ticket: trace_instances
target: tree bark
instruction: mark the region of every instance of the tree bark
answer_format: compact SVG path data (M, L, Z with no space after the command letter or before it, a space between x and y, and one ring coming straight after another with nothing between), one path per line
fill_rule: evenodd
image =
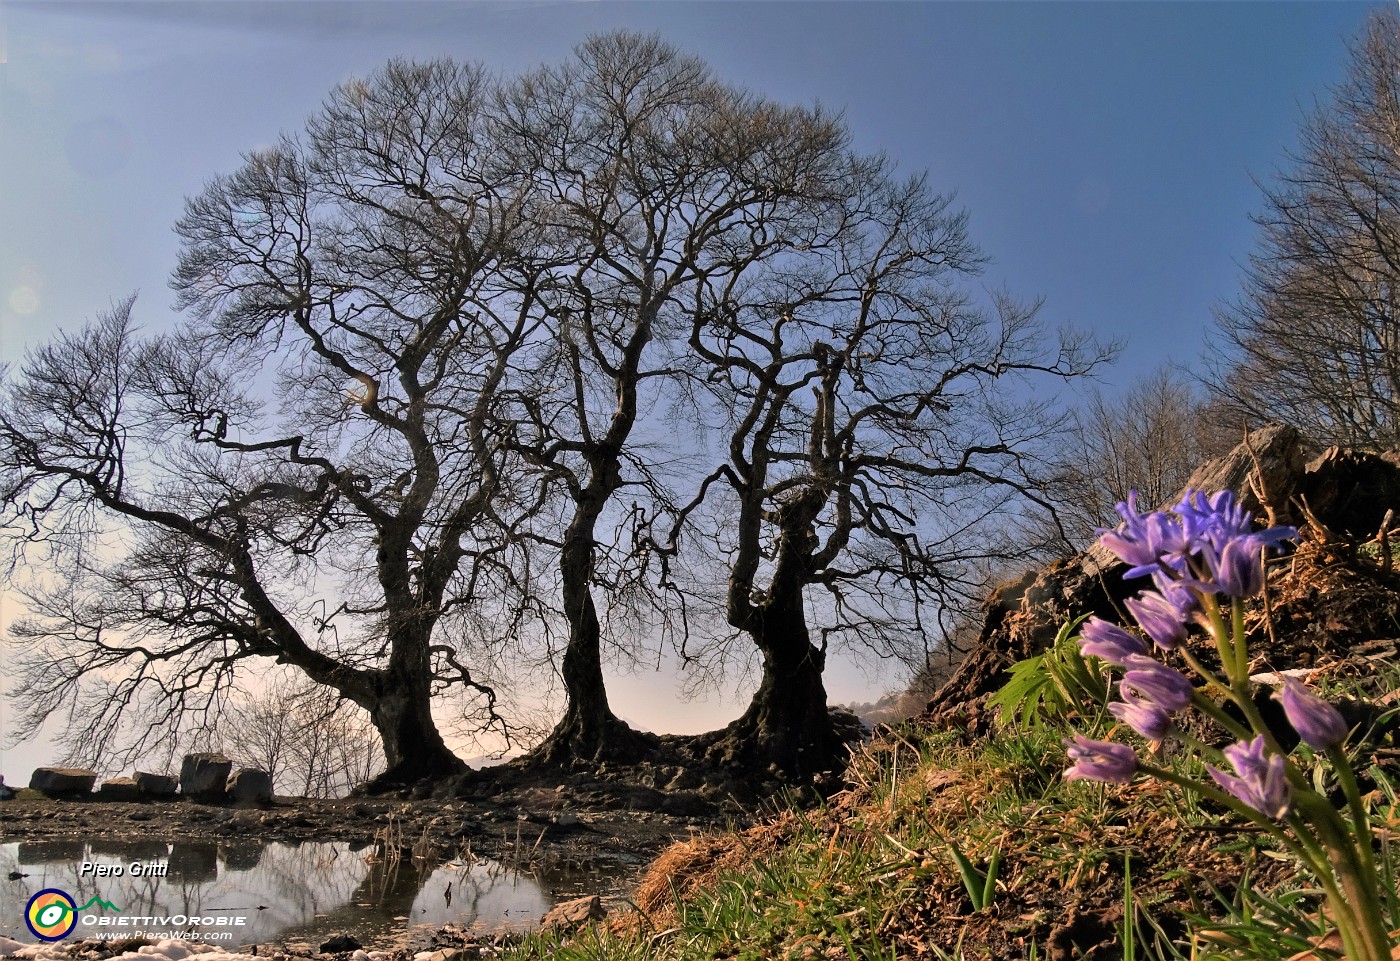
M596 518L577 517L565 537L560 562L563 601L569 626L569 638L560 669L567 699L565 714L547 739L529 755L533 759L552 764L566 764L574 760L639 759L649 741L610 711L601 659L601 628L591 590L593 567L593 531Z
M751 610L745 628L764 659L761 683L744 715L701 742L711 759L734 762L761 770L777 769L774 773L786 780L799 780L832 768L839 759L842 741L833 727L823 679L825 653L810 643L800 587Z
M424 673L390 669L382 675L370 703L363 704L382 740L388 769L366 787L372 792L424 781L439 781L465 771L467 766L447 747L432 717L430 684Z

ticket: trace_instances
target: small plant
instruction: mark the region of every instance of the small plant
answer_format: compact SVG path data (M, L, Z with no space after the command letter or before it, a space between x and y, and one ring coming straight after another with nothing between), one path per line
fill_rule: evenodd
M1001 860L1001 850L994 850L984 872L977 869L966 855L953 843L949 842L948 846L959 868L965 888L975 911L983 911L995 902L997 876Z
M1100 661L1085 659L1072 635L1082 622L1083 618L1063 625L1053 645L1041 654L1019 661L1009 669L1010 680L990 698L990 705L999 709L999 719L1004 724L1015 724L1024 729L1041 728L1051 719L1062 719L1084 704L1101 704L1107 700L1109 688L1107 675Z
M1139 774L1148 774L1225 805L1273 835L1315 878L1325 897L1348 961L1392 961L1391 941L1382 917L1382 878L1377 869L1369 813L1343 745L1349 730L1337 709L1289 678L1276 692L1288 720L1306 748L1326 760L1345 800L1345 811L1338 810L1304 772L1260 714L1251 690L1244 601L1264 591L1264 552L1298 536L1294 528L1253 529L1251 514L1240 507L1228 490L1211 496L1191 491L1172 510L1139 514L1133 494L1118 507L1124 523L1100 541L1131 567L1124 577L1151 576L1155 586L1125 604L1158 651L1178 657L1204 684L1203 688L1153 655L1141 638L1096 617L1081 624L1079 649L1122 670L1117 700L1107 707L1112 716L1152 743L1172 737L1200 754L1213 784L1144 763L1130 745L1076 736L1066 743L1072 764L1065 778L1126 784ZM1171 718L1189 706L1204 714L1236 740L1220 751L1186 734ZM1222 669L1208 669L1191 649L1188 636L1197 626L1213 641ZM1231 703L1241 721L1223 709Z

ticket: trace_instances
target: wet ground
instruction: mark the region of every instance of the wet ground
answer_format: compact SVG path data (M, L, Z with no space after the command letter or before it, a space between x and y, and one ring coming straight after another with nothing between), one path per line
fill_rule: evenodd
M282 798L267 806L237 807L183 801L135 802L48 799L28 791L0 805L0 935L29 943L22 907L40 890L56 888L71 893L76 908L97 898L92 909L76 913L90 922L71 933L75 940L95 933L103 915L173 916L201 912L249 918L221 948L260 943L317 945L332 933L349 933L365 946L420 950L439 942L444 929L481 934L532 927L553 904L589 894L616 901L627 894L645 865L671 842L727 822L717 809L680 814L638 808L636 798L623 789L594 795L567 787L519 789L493 799L452 800L381 798L322 801ZM131 866L161 865L165 873L156 875Z

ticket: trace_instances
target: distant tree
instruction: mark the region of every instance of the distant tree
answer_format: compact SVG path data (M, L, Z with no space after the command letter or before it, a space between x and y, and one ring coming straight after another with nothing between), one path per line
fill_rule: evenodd
M1165 503L1182 489L1193 472L1204 460L1223 452L1211 419L1204 416L1193 384L1169 366L1162 366L1116 396L1096 389L1082 406L1073 412L1071 428L1064 438L1062 473L1054 487L1054 501L1065 536L1058 545L1061 552L1074 552L1090 545L1099 527L1117 525L1115 505L1136 489L1142 504L1154 507ZM1238 432L1227 443L1226 449L1239 441Z
M1260 229L1259 248L1250 260L1241 298L1218 312L1218 326L1230 349L1215 355L1210 383L1219 416L1237 428L1274 420L1291 423L1320 442L1375 449L1400 446L1400 22L1393 11L1375 13L1363 35L1352 46L1349 76L1303 124L1298 154L1265 192L1265 208L1255 219Z
M366 714L339 696L334 689L282 675L260 689L235 696L218 731L219 748L239 765L250 765L268 772L278 794L317 798L343 797L357 786L370 781L384 770L384 756L377 733Z

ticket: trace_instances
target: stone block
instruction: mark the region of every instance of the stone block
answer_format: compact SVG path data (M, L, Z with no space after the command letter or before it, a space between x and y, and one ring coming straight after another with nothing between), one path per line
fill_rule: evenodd
M177 778L171 775L159 774L136 771L133 776L138 789L143 796L155 799L167 799L175 797L178 791L179 782Z
M136 780L132 778L121 777L107 780L103 782L98 791L98 796L101 800L124 801L136 801L142 798Z
M239 768L227 782L227 798L236 803L269 803L273 795L271 777L267 772L252 768Z
M597 895L582 897L557 905L546 914L542 921L542 929L547 931L570 932L589 922L603 919L607 913Z
M221 753L201 753L186 755L183 760L179 782L181 795L192 800L219 802L225 800L227 784L233 763Z
M61 796L86 795L91 793L98 775L90 770L75 768L42 767L35 770L31 778L30 787L50 797Z

